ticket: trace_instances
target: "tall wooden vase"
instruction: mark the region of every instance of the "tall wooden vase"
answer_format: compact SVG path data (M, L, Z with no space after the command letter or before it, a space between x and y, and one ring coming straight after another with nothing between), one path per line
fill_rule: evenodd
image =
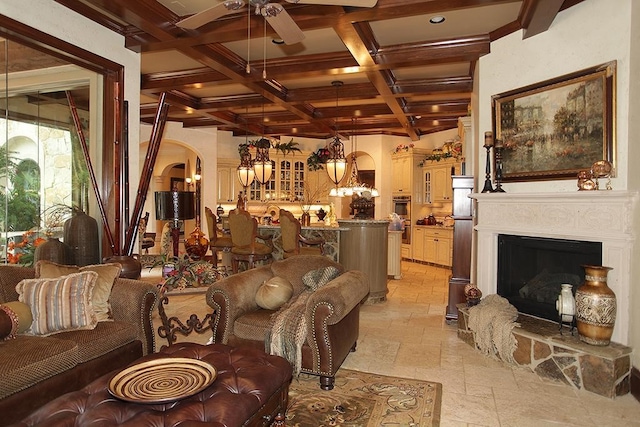
M577 329L581 340L591 345L604 346L609 344L614 328L616 316L616 297L614 293L607 285L607 275L612 268L603 266L583 265L585 272L585 281L577 290L575 296Z

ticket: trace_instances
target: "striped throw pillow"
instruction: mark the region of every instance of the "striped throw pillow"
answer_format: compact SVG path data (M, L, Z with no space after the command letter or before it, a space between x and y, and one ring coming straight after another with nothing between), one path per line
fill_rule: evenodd
M85 271L55 278L31 279L22 280L15 288L19 296L19 300L30 306L33 317L31 327L27 333L45 336L64 331L96 328L97 318L92 302L92 297L98 274L92 271Z

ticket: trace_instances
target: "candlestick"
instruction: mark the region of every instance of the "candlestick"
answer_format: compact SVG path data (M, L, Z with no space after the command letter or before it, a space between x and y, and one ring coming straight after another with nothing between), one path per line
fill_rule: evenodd
M494 144L495 168L495 174L496 188L492 192L505 192L505 190L501 187L503 167L502 162L502 157L503 145L502 140L496 139Z
M486 150L486 166L485 181L482 193L489 192L493 192L493 188L491 182L491 157L490 153L493 145L493 134L490 130L485 133L485 138L484 147Z
M490 152L492 147L489 145L490 146L485 145L486 153L486 166L485 181L482 193L489 192L493 192L493 188L491 182L491 157Z
M493 138L493 134L491 131L487 131L484 135L484 146L485 148L493 146L494 143Z

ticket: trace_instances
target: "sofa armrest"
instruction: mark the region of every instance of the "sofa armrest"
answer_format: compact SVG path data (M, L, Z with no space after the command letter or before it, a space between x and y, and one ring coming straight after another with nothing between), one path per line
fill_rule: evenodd
M324 286L314 292L309 298L307 302L306 315L308 319L314 318L313 312L318 305L327 305L332 308L331 313L326 320L327 324L335 324L339 322L357 305L361 303L366 298L369 293L369 281L367 276L363 272L355 270L351 270L342 274Z
M150 283L138 280L119 278L114 282L110 298L112 313L114 320L120 321L132 324L136 326L138 339L143 343L143 352L145 355L154 352L155 346L155 334L152 321L153 311L157 306L159 298L159 291L157 287Z
M250 270L228 277L209 286L206 296L207 304L216 312L214 316L213 337L215 343L226 343L233 324L238 317L248 312L257 310L259 308L256 303L255 296L259 287L267 280L274 276L269 266L265 266Z

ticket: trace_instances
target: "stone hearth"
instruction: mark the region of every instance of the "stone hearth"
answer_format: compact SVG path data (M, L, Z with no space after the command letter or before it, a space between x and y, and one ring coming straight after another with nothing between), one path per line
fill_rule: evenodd
M632 349L614 342L607 346L592 346L579 340L577 330L573 337L566 327L561 335L557 323L523 314L520 314L517 320L518 325L512 330L517 342L517 350L513 353L516 365L529 369L540 377L563 383L577 389L584 390L611 398L629 393L630 387L631 362L630 357ZM473 333L468 327L469 308L464 304L459 304L458 337L477 349Z

